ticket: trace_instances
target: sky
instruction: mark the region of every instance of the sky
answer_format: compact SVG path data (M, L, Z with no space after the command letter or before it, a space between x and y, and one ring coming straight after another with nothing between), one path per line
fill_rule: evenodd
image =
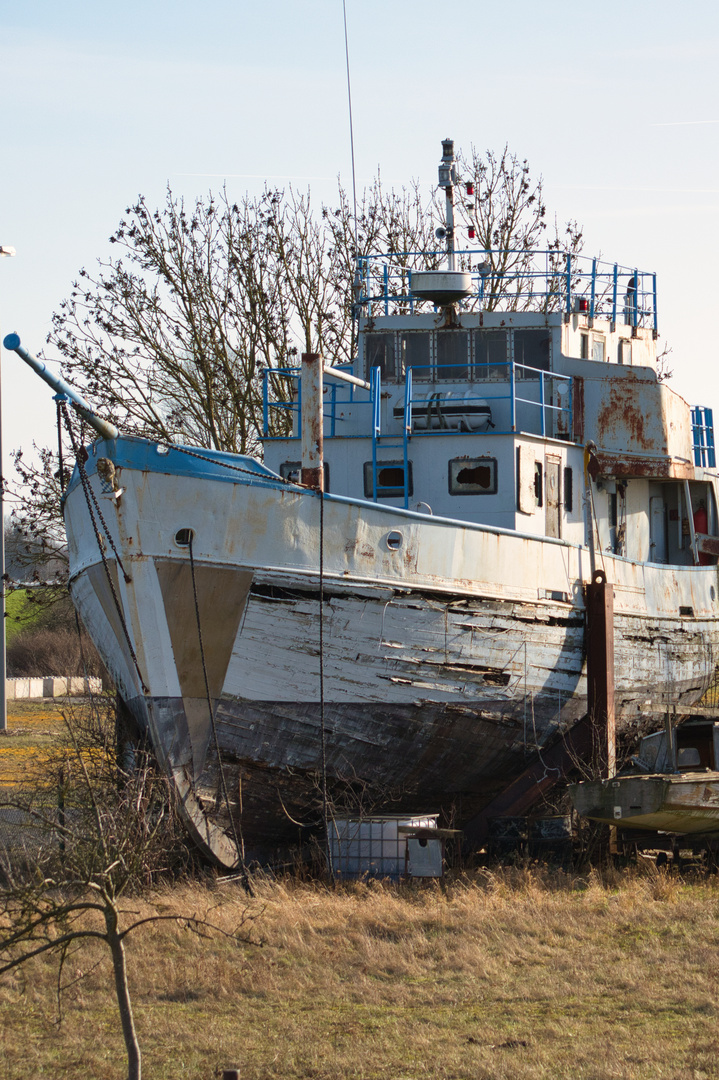
M441 138L453 137L458 147L500 150L506 144L544 178L547 207L561 221L576 219L584 227L585 253L657 273L660 346L671 346L672 386L692 403L719 407L719 366L712 327L719 227L719 4L705 0L606 0L601 4L572 0L522 0L501 4L463 0L444 6L422 0L346 0L352 87L356 172L361 185L381 170L384 183L400 186L416 179L429 191L436 180ZM112 254L109 238L129 204L141 193L151 206L162 204L168 186L189 200L226 185L232 199L270 183L311 189L313 200L332 199L338 175L349 188L351 172L342 0L253 0L124 0L121 5L75 0L0 0L0 244L17 248L16 258L0 259L0 334L17 331L31 353L43 350L52 319L80 269ZM53 394L12 353L2 352L2 438L5 475L10 449L55 442Z

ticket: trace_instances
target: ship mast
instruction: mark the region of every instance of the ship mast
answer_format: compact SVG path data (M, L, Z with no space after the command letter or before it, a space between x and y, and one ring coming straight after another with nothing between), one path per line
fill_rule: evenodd
M457 181L457 171L454 150L454 143L452 139L443 139L442 143L443 155L439 167L439 187L445 188L446 204L446 230L437 230L438 237L442 239L442 231L446 237L448 268L451 272L455 270L454 219L454 187Z

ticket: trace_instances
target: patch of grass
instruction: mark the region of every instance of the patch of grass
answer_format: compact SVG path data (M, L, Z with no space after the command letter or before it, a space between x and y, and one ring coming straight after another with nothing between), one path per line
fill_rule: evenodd
M719 881L714 877L683 878L647 863L632 871L598 870L582 875L531 866L480 871L457 880L392 886L374 882L328 886L256 877L254 900L233 882L186 882L127 900L138 917L156 912L178 918L141 929L128 940L129 974L146 1075L154 1080L209 1080L223 1068L238 1067L244 1080L606 1080L719 1080ZM107 950L95 944L71 951L64 969L63 1020L57 1025L57 964L47 957L0 978L3 1036L0 1042L0 1080L28 1080L37 1076L123 1080L125 1060ZM61 703L17 702L11 705L11 723L39 756L52 745L45 732L62 728ZM249 906L258 947L202 938L181 928L181 915L208 911L227 931L239 925ZM0 738L0 769L3 749L17 737ZM14 767L22 775L22 755L15 756Z
M27 588L17 588L7 593L5 598L6 616L6 638L7 644L11 644L18 634L35 626L41 621L43 613L42 608L30 598Z
M50 752L65 729L62 713L65 703L59 699L49 699L44 701L22 700L8 702L8 725L6 731L0 731L0 786L18 784L27 779L28 767Z
M655 870L580 878L535 870L489 873L442 886L345 885L334 890L295 882L256 881L257 897L248 904L258 917L253 933L265 943L259 948L189 935L172 922L149 927L128 943L130 972L146 1074L158 1080L206 1080L223 1067L239 1066L243 1079L392 1080L437 1077L453 1080L659 1078L718 1077L719 886L711 879L688 883L675 878L671 890L658 890ZM118 1020L113 1008L109 963L100 948L74 952L66 965L65 1020L56 1030L56 967L44 960L0 981L3 1028L0 1074L18 1080L43 1075L123 1077L123 1055ZM236 884L184 885L132 902L133 909L179 914L213 908L228 929L240 919L249 901Z

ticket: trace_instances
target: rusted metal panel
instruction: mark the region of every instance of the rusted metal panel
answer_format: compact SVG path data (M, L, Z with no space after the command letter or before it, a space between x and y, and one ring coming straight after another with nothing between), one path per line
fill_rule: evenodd
M695 479L695 471L692 463L683 459L670 458L669 456L651 457L645 455L613 452L604 450L596 450L591 453L589 464L590 475L595 479L600 476L610 476L618 478L645 478L691 480Z
M633 446L640 452L667 453L665 433L661 424L661 412L659 396L659 386L643 379L639 381L626 377L622 380L610 379L597 380L592 387L600 393L596 417L596 430L591 434L598 446L610 448Z
M301 430L302 460L301 477L302 483L318 491L324 491L323 444L323 362L319 354L305 352L302 356L301 393Z
M601 453L616 455L620 463L626 455L627 463L637 459L640 466L645 456L644 469L634 473L626 472L621 475L654 475L684 478L691 467L690 452L692 437L690 408L686 401L664 384L654 378L625 371L621 379L611 376L600 379L587 379L584 386L586 438L594 440Z
M719 556L719 537L709 536L701 534L696 534L696 538L699 551L703 552L707 554Z
M607 581L603 571L597 571L592 582L586 586L588 711L594 727L596 752L595 766L599 772L606 776L613 776L616 770L615 668L614 659L614 611L613 588Z

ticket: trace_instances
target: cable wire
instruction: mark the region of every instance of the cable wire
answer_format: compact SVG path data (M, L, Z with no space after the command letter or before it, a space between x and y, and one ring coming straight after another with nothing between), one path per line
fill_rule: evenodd
M357 202L353 124L352 101L348 39L346 0L343 0L343 11L347 80L350 137L353 198L354 233L355 247L355 256L359 255L357 229Z
M322 792L323 823L325 838L327 867L331 877L334 878L333 861L330 841L329 824L329 807L327 777L327 757L324 689L324 491L320 490L319 495L320 505L319 552L319 680Z

